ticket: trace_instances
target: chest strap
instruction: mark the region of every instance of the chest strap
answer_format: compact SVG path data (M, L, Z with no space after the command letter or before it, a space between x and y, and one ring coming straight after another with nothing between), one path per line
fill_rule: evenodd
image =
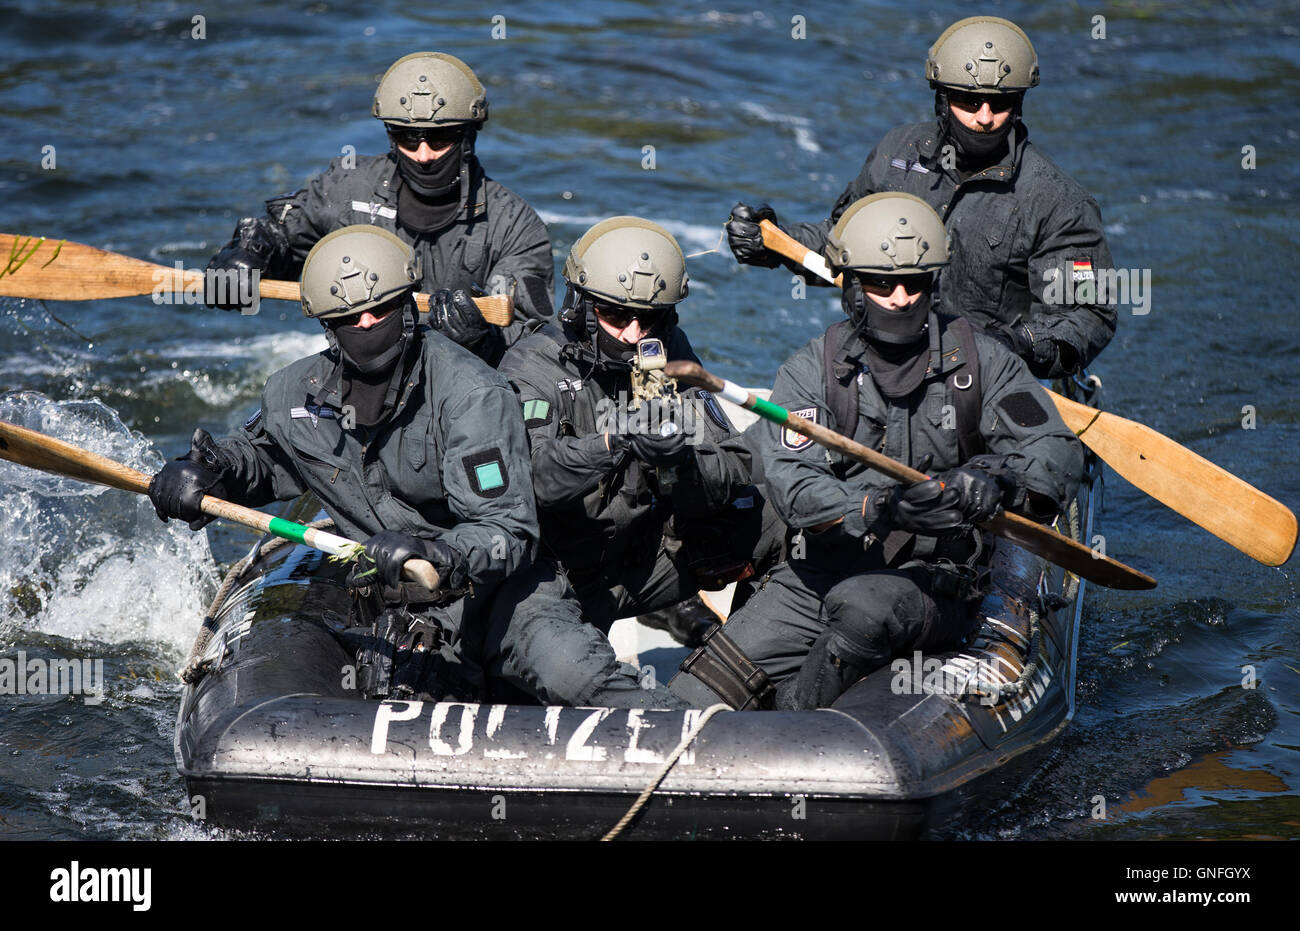
M954 335L962 351L964 364L947 378L955 408L959 459L963 462L986 451L980 428L982 405L982 387L978 354L973 327L965 317L950 318L945 316L940 318ZM859 413L860 396L857 382L862 365L858 362L845 358L845 351L855 337L855 329L848 319L837 322L827 329L823 345L824 396L831 428L851 437L855 430Z

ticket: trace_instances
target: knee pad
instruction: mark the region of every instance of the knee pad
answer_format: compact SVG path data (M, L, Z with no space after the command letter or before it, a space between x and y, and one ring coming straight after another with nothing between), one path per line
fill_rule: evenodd
M823 606L829 632L834 632L837 652L879 665L913 647L926 631L933 614L927 607L926 600L918 586L906 577L889 574L872 574L852 577L834 586L828 593Z

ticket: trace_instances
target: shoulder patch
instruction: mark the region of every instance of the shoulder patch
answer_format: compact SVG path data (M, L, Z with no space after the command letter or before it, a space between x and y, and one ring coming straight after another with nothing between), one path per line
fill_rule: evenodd
M784 447L793 451L799 451L813 444L811 439L787 428L781 428L781 442ZM794 415L816 424L819 422L818 409L814 407L790 411Z
M471 489L480 497L493 498L503 495L509 489L509 476L500 450L495 447L462 458Z
M705 411L719 428L735 433L734 429L721 406L714 396L708 391L700 390L698 393Z
M260 407L249 419L244 422L243 427L246 430L251 430L262 420L263 412Z
M1048 415L1039 399L1029 392L1017 392L1007 396L1000 401L998 406L1008 419L1020 426L1026 428L1040 426L1048 421Z
M523 401L523 415L526 428L530 429L550 423L553 418L553 411L549 401L541 399Z

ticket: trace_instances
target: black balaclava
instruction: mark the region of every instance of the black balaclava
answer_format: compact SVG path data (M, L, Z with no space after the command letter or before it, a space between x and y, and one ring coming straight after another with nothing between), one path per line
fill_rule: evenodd
M327 327L327 338L339 357L339 365L325 384L340 379L343 402L355 408L357 424L368 427L379 423L387 412L395 408L397 395L409 364L418 350L417 309L412 299L403 306L390 312L378 323L366 330L356 326Z
M446 226L454 219L467 196L469 159L474 149L469 132L444 155L429 163L421 163L407 156L393 142L392 147L401 181L397 193L398 222L409 231L415 233L434 232Z
M564 348L564 355L576 361L586 361L596 371L630 372L636 357L637 344L629 344L609 334L600 324L589 296L569 285L559 316L571 341ZM665 314L663 321L644 334L642 338L659 338L666 343L678 319L675 307Z
M930 315L932 286L921 293L914 303L901 310L892 311L880 306L868 296L855 276L849 271L845 277L845 287L842 293L842 305L864 343L866 359L871 376L885 396L891 398L906 397L922 383L929 361L928 321Z
M973 173L996 164L1007 151L1008 141L1015 126L1020 120L1024 94L1018 94L1010 116L1000 130L988 133L971 130L952 115L945 90L939 87L936 91L935 111L939 121L941 134L952 141L956 149L958 167L964 172Z

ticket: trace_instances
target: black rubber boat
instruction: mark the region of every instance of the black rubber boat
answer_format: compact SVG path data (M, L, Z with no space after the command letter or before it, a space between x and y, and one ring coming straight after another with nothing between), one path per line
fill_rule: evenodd
M349 605L340 570L315 550L285 547L250 564L216 617L205 676L185 687L175 738L176 761L192 799L211 823L300 835L597 838L616 824L703 713L363 700L343 686L351 658L334 634L344 626ZM994 589L981 608L986 621L969 648L879 670L850 689L831 710L721 713L708 721L622 836L641 838L772 837L883 839L922 836L936 801L1060 733L1074 713L1075 664L1083 594L1079 578L1003 542L993 562ZM1090 456L1092 473L1059 529L1081 541L1089 541L1100 492L1099 468Z

